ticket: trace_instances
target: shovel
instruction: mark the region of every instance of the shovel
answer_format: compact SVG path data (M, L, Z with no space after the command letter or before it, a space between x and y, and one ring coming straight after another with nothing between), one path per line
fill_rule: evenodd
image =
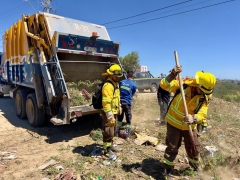
M181 76L180 72L178 75L178 78L180 86L180 90L183 102L185 115L186 117L188 114L188 110L186 104L185 96L184 92L183 87ZM188 125L188 129L190 137L191 140L193 145L194 145L194 138L191 125ZM178 56L177 51L174 51L176 65L179 66Z

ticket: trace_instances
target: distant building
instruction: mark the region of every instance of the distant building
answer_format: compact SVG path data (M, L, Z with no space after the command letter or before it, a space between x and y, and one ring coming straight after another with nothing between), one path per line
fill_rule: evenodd
M147 66L139 66L137 70L136 68L136 72L147 72L148 70L147 71Z

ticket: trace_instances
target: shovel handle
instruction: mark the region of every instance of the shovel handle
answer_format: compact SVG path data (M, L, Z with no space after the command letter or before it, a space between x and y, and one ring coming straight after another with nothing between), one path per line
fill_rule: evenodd
M185 115L187 116L188 114L188 110L186 104L185 96L183 86L181 75L179 72L178 77L178 78L180 86L180 90L183 102ZM192 142L193 144L194 142L194 138L191 125L188 125L189 134L191 138ZM175 61L177 66L181 66L179 64L178 58L178 55L177 51L174 51Z

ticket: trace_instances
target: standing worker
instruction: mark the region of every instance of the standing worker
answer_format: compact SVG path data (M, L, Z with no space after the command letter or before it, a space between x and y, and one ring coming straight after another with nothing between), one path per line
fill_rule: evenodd
M166 119L165 119L167 112L169 104L169 103L172 99L174 97L174 93L167 91L162 88L161 87L159 83L158 93L157 91L157 93L158 103L160 107L160 123L162 124L166 124ZM178 77L177 76L173 79L178 80ZM171 72L170 70L169 73Z
M184 106L182 97L180 93L176 93L180 86L178 80L173 80L183 69L179 66L175 66L172 70L170 74L165 78L160 81L160 86L164 89L175 93L175 96L170 105L166 117L167 123L166 148L163 161L164 175L166 179L171 179L170 173L174 166L174 160L177 156L179 147L181 146L182 138L184 138L185 147L190 165L196 172L200 173L199 168L199 164L200 144L198 140L196 128L197 124L199 124L206 118L209 104L209 96L211 95L216 82L216 78L213 74L205 72L197 72L194 78L189 78L183 83L187 85L184 89L186 101L188 112L188 116L185 116ZM193 132L194 141L193 143L188 130L188 125L191 125Z
M126 138L129 137L130 133L131 126L132 112L131 113L132 98L134 95L136 91L136 84L137 83L133 82L133 78L134 72L129 70L128 72L127 70L127 79L122 80L119 85L120 85L120 99L122 110L121 114L119 115L118 116L117 132L119 133L120 129L121 125L122 127L122 123L125 113L126 121L126 132L125 134Z
M157 93L158 103L160 107L160 122L161 124L165 124L166 122L165 118L166 116L167 111L169 102L170 100L170 93L162 88L161 88L159 84L158 92Z
M116 152L120 151L120 150L113 146L113 138L116 134L116 120L120 105L120 98L119 83L120 77L124 76L123 75L121 67L117 64L112 64L110 68L106 70L106 73L103 73L102 76L106 76L108 77L106 82L105 83L102 88L102 105L103 107L101 112L102 118L102 127L103 143L104 155L108 157L111 160L116 160L116 155L112 152Z

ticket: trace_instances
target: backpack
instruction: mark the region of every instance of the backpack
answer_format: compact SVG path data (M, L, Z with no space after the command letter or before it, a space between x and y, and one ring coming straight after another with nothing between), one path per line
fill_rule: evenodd
M194 111L194 114L197 114L201 107L203 103L206 99L204 95L204 99L202 102L201 100L198 106ZM180 89L181 88L177 89L175 94L168 106L167 113L168 111L170 106L175 97L180 93ZM183 90L184 90L189 86L187 84L183 84Z
M94 93L92 96L92 104L90 105L93 105L94 109L100 109L104 108L102 106L102 88L105 83L108 82L112 84L114 88L114 92L113 93L115 92L115 87L113 83L110 81L108 80L104 82L97 85Z

